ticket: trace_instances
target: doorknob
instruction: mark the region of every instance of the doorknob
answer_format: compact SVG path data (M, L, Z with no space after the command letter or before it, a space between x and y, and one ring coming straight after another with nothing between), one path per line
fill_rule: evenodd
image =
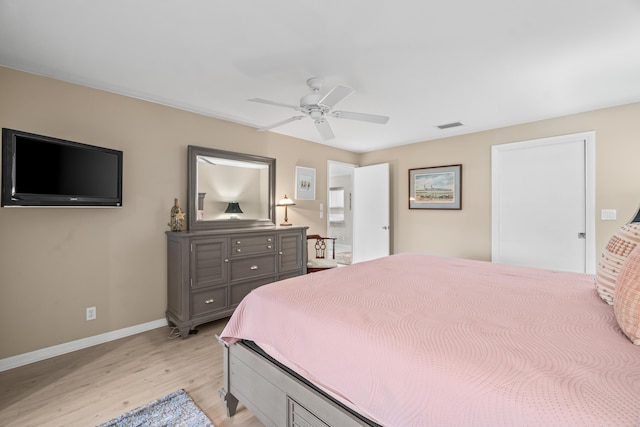
M382 229L386 230L390 228L389 226L383 226Z
M586 239L586 233L584 232L579 232L578 234L578 238L581 239Z

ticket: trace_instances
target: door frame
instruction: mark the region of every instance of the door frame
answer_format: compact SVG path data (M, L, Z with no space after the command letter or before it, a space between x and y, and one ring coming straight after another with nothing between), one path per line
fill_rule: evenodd
M499 190L500 174L500 164L499 155L502 151L574 141L582 139L585 143L585 230L586 234L585 249L585 272L589 274L595 274L596 266L596 237L595 174L595 145L596 139L595 130L577 133L502 144L491 146L491 174L492 186L491 190L492 206L492 261L495 254L500 253L500 241L498 232L500 220L499 214L500 198Z
M327 160L327 191L326 198L327 202L326 206L326 210L322 210L326 212L326 224L327 236L329 236L331 228L330 219L330 208L329 203L332 178L332 167L337 167L351 169L350 177L351 185L350 194L353 190L354 173L353 170L360 166L356 164L343 162L332 160ZM350 239L349 240L351 243L351 250L353 250L353 220L350 214L349 219L350 223L348 227L351 231ZM351 193L349 197L351 199ZM351 209L351 206L348 207Z

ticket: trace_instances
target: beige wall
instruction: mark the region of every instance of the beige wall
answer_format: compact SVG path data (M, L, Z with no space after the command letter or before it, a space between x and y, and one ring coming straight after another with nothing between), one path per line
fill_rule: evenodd
M588 131L596 131L596 253L599 254L611 235L634 214L640 202L640 179L637 172L640 155L640 103L627 105L461 136L442 139L363 154L359 164L364 165L391 162L392 224L392 240L395 253L411 251L487 260L491 259L491 146L493 145ZM462 211L408 210L408 169L446 165L463 164ZM618 221L600 221L600 209L618 209Z
M119 209L11 208L0 211L0 359L15 355L163 318L166 304L166 252L164 235L175 196L186 206L186 145L198 145L277 158L276 198L294 195L295 165L316 168L316 201L299 201L289 212L290 223L310 225L310 232L326 232L326 221L319 218L319 203L324 203L326 213L326 161L331 160L364 165L391 162L392 222L392 252L413 251L488 260L491 246L490 145L593 130L596 134L596 209L611 208L618 209L618 221L597 221L597 252L601 251L609 236L633 214L640 200L640 182L636 173L640 150L640 103L462 136L414 144L360 155L268 132L259 134L254 129L175 109L0 67L0 126L124 150L124 207ZM463 209L459 211L408 210L408 169L413 168L463 163ZM85 307L97 306L97 321L85 321ZM283 210L277 209L277 222L282 221Z
M187 145L198 145L277 158L276 197L293 196L295 165L317 168L317 201L299 201L289 212L289 220L297 225L309 225L312 232L326 231L325 220L319 219L319 203L326 203L326 161L330 160L357 163L357 154L268 132L260 133L251 128L130 98L0 67L0 126L116 149L124 150L124 207L107 209L53 208L5 208L0 210L0 359L164 318L166 303L166 258L165 237L170 209L176 196L186 208ZM85 322L85 307L97 306L97 320ZM282 221L283 211L277 209L277 221Z

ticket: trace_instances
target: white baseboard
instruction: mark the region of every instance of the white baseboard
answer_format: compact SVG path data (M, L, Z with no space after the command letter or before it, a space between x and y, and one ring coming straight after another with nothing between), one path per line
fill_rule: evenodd
M168 325L167 320L165 318L105 333L98 335L77 340L14 356L9 357L4 359L0 359L0 372L43 360L89 347L129 336Z

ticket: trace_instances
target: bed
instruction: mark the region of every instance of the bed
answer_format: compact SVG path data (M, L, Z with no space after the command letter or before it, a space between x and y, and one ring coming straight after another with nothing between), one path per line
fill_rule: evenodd
M254 290L239 305L218 339L224 345L224 379L220 394L231 417L239 400L267 426L298 425L302 426L549 425L640 425L640 350L620 331L612 307L599 298L591 275L562 272L477 261L406 253L273 283Z

